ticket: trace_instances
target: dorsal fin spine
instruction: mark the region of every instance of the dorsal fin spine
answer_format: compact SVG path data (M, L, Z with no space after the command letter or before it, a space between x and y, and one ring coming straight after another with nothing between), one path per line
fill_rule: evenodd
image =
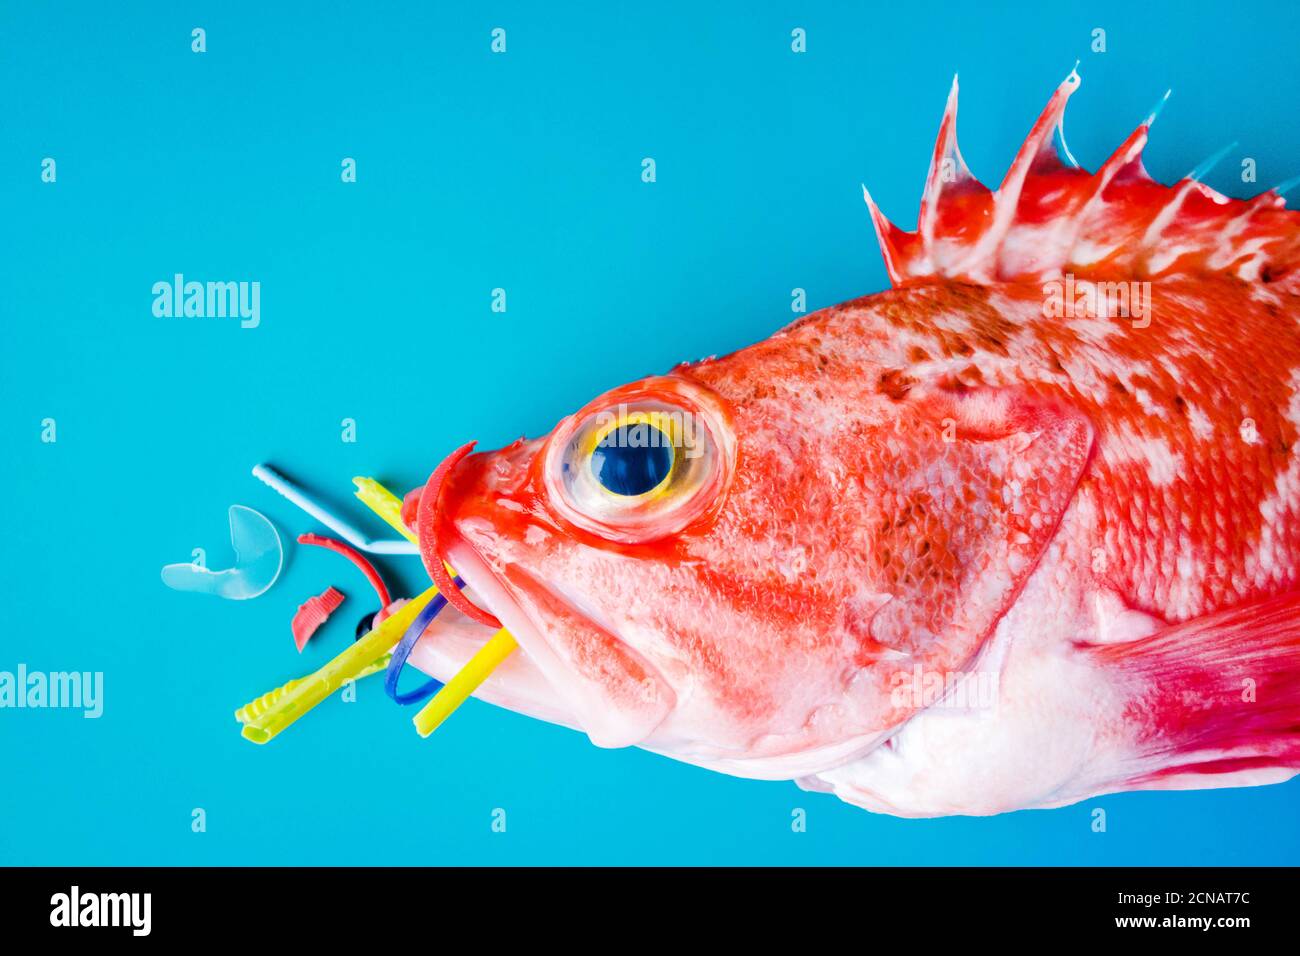
M991 266L996 264L1001 245L1015 217L1024 184L1034 164L1040 159L1045 147L1050 148L1055 131L1061 123L1066 102L1079 85L1080 79L1076 70L1072 69L1070 73L1057 89L1030 132L994 196L993 223L962 261L961 266L979 279L989 281L997 278Z
M1238 143L1234 141L1212 154L1196 166L1183 177L1184 179L1199 182L1220 162L1233 150L1238 147Z
M900 266L901 261L895 242L895 233L900 230L886 218L871 196L864 183L862 187L864 201L868 208L887 272L892 285L898 286L905 278Z
M1104 203L1104 193L1120 171L1136 162L1140 164L1141 156L1147 142L1148 125L1144 123L1134 130L1091 178L1092 189L1073 219L1072 234L1069 238L1064 259L1066 263L1075 261L1082 230Z
M1281 282L1281 289L1300 293L1300 214L1286 210L1282 193L1300 183L1300 176L1248 200L1230 199L1198 181L1233 147L1218 152L1173 186L1163 186L1150 178L1141 161L1150 126L1170 96L1168 92L1094 175L1079 169L1064 141L1063 118L1066 102L1080 83L1073 69L1055 92L1031 130L997 191L992 193L970 174L956 141L958 82L954 79L932 157L916 233L894 227L863 189L892 284L942 277L981 282L1056 278L1072 267L1112 278L1149 278L1175 271L1224 271L1250 281Z
M958 77L954 75L927 177L918 218L918 228L928 255L933 262L933 244L941 197L947 183L958 181L966 181L973 178L962 157L958 146L956 129L959 87Z

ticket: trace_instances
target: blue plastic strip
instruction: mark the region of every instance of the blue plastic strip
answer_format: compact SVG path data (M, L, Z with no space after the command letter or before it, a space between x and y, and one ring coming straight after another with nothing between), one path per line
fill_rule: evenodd
M414 690L403 693L397 690L401 673L416 643L437 616L447 604L447 599L439 593L426 605L411 624L394 650L385 677L385 692L399 705L408 705L420 702L432 696L445 685L434 677ZM457 587L463 587L463 581L458 577L453 579Z

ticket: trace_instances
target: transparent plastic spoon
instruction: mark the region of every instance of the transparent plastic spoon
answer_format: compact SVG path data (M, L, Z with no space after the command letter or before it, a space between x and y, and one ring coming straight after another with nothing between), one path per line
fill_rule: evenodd
M261 513L242 505L234 505L229 508L229 520L231 543L235 553L235 562L232 567L215 571L194 562L166 565L161 572L163 583L174 590L209 594L232 600L243 600L257 597L270 588L278 578L283 564L283 546L275 526Z

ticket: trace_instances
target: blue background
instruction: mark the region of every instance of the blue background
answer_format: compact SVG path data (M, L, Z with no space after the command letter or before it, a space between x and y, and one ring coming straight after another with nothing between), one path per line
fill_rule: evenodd
M996 864L1295 863L1300 848L1299 783L1256 790L1111 796L1056 811L916 822L876 816L787 784L735 780L636 750L600 751L579 735L471 701L434 737L422 741L372 677L351 704L333 698L266 748L241 740L232 708L342 650L371 598L362 579L338 556L294 546L277 587L250 603L174 593L159 583L159 568L205 546L214 567L228 560L226 506L237 501L265 511L289 538L313 525L248 474L266 459L349 505L352 474L371 474L404 491L470 436L490 447L546 429L602 390L684 360L738 348L787 324L795 286L819 308L887 285L859 189L866 182L888 213L910 229L951 74L962 74L961 145L974 172L996 185L1034 117L1077 58L1083 79L1066 124L1074 154L1094 169L1170 86L1175 95L1155 128L1148 168L1168 182L1232 139L1243 145L1208 181L1238 196L1300 173L1293 35L1262 5L1050 5L650 4L635 6L494 3L471 13L431 4L5 4L0 14L1 483L6 497L0 668L103 670L107 710L96 722L75 711L0 711L0 863L297 863ZM179 271L194 279L261 281L261 326L153 317L151 285ZM299 658L287 627L296 605L332 582L350 599ZM421 585L418 561L399 557L384 566L403 592ZM1257 159L1260 187L1240 183L1240 157ZM508 30L508 53L489 52L490 29ZM808 30L808 53L791 53L791 28ZM357 159L358 182L340 183L341 158ZM492 288L507 289L508 313L489 311ZM40 443L44 417L58 420L58 443ZM190 52L194 26L207 29L208 53ZM58 160L57 183L39 181L45 156ZM1108 811L1108 832L1091 832L1091 808ZM644 156L657 159L658 182L640 182ZM791 832L792 808L808 810L807 833ZM357 420L357 443L340 441L341 419ZM1090 52L1092 28L1107 30L1107 52ZM194 807L206 809L207 833L190 832ZM507 833L490 831L496 807L508 811Z

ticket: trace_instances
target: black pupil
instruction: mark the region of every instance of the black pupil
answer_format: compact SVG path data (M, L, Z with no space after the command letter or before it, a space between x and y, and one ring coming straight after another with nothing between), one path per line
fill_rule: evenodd
M673 463L674 452L667 434L652 425L640 423L618 426L602 439L593 451L591 459L591 470L597 481L610 492L625 496L639 495L654 489L668 476Z

